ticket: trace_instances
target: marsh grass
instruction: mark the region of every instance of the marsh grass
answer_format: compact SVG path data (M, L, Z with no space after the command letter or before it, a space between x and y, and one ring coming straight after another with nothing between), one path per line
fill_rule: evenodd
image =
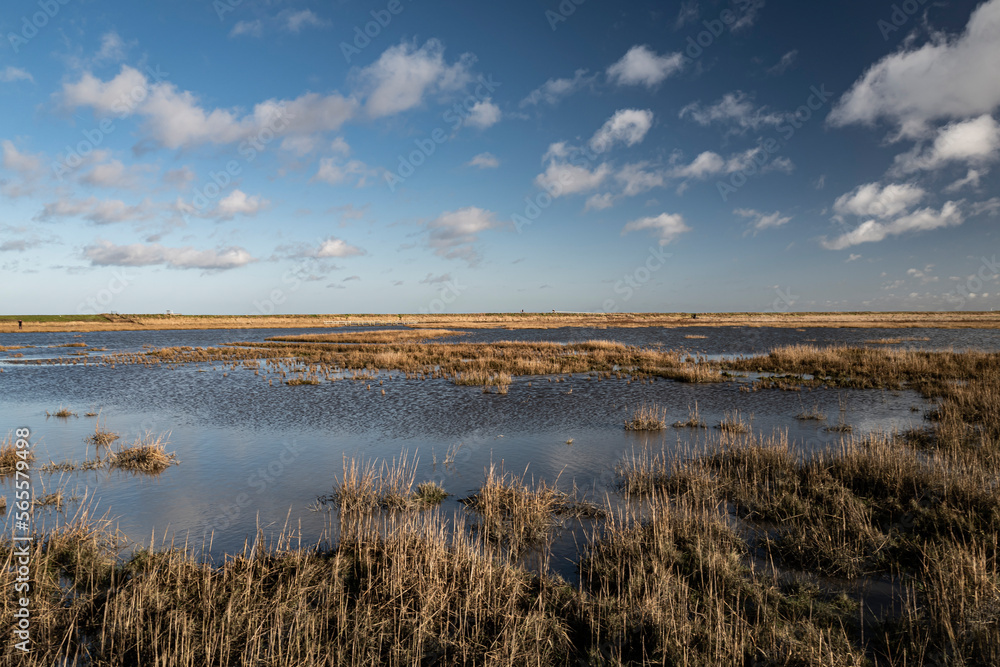
M826 415L820 409L818 404L816 404L809 410L804 409L796 415L796 419L803 421L822 421L826 419Z
M94 434L86 438L87 442L98 447L105 447L109 446L114 442L120 439L120 434L107 430L107 423L102 430L99 419L95 424L95 430Z
M418 504L426 507L439 505L450 495L440 485L433 481L430 481L418 484L417 488L413 496L413 501Z
M666 429L666 409L655 403L643 403L634 409L630 418L625 421L625 429L632 431L656 431Z
M164 446L168 441L169 434L163 434L156 436L148 433L136 440L132 445L121 447L117 450L110 453L106 460L109 468L136 473L151 474L159 474L171 466L177 464L176 456L172 453L167 453Z
M35 460L35 454L29 449L17 449L15 441L11 436L7 436L3 441L0 441L0 477L13 475L17 472L18 466L18 462L25 462L29 464Z
M725 411L723 418L716 427L726 433L739 434L749 433L751 429L752 414L747 420L737 408L731 411Z
M67 408L61 406L58 410L52 413L46 411L46 417L67 418L77 416L77 413Z
M706 428L707 426L705 422L701 419L697 401L696 401L693 406L689 406L689 410L688 419L684 421L677 421L672 425L676 428Z

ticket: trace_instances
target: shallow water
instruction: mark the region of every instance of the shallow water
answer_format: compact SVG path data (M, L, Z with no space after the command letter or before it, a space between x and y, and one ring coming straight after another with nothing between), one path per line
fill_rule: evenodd
M666 406L668 421L684 419L695 402L710 427L737 406L758 432L787 431L790 440L811 451L840 440L823 428L842 419L858 434L920 426L928 403L912 391L815 390L739 392L743 381L696 386L662 379L648 383L588 376L516 378L507 395L485 394L477 387L459 387L444 379L407 379L398 372L381 372L376 381L336 381L313 386L269 386L263 375L204 364L169 367L10 364L10 355L23 353L22 359L64 356L79 349L48 347L80 341L109 352L138 351L145 346L204 346L297 333L289 330L210 330L6 335L1 344L37 347L0 353L0 397L6 429L30 427L37 458L32 478L36 496L58 489L85 498L98 515L108 512L127 536L140 543L167 538L199 546L211 536L213 555L239 550L259 526L270 532L288 526L301 531L305 543L319 538L328 524L328 513L314 511L317 497L330 492L345 457L392 458L406 451L420 458L416 482L435 479L454 495L444 503L446 513L461 507L458 501L476 491L490 462L502 463L506 470L557 483L565 490L575 484L599 500L612 491L614 464L642 448L682 448L712 435L713 429L671 429L651 435L625 432L622 424L633 408L646 400ZM928 340L903 344L922 347L1000 349L1000 332L990 330L706 329L564 329L533 331L474 330L463 341L544 340L571 342L600 338L715 355L761 352L775 345L809 341L819 345L858 344L875 338L920 337ZM99 410L101 423L128 442L146 432L170 432L168 448L181 463L154 477L105 470L47 474L36 470L43 462L90 459L95 452L83 439L94 432L95 420L82 415ZM561 571L577 551L571 533L557 541L552 566ZM794 415L817 406L828 417L826 422L798 421ZM45 417L64 405L80 415L66 419ZM0 491L13 501L13 480L0 480ZM36 510L36 521L53 521L53 510ZM454 465L442 465L447 451L457 448Z

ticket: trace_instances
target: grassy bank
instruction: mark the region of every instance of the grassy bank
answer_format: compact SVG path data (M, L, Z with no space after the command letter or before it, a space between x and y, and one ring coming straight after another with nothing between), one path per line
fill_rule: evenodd
M925 327L940 328L994 328L1000 325L1000 313L985 312L817 312L813 313L482 313L429 315L421 314L361 314L243 315L239 316L132 314L0 316L0 333L17 331L17 320L22 318L26 331L82 331L217 329L272 328L323 328L347 326L409 326L419 328L480 328L547 329L566 327L670 327L755 326L798 328L812 327L905 328Z

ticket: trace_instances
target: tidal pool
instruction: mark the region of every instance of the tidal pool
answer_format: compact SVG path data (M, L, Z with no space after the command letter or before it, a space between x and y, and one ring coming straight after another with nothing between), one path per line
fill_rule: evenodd
M317 540L330 529L330 515L317 509L317 498L331 491L347 457L390 460L404 452L419 458L415 482L435 480L451 494L442 507L445 513L462 510L461 500L477 490L490 463L567 490L574 484L598 502L614 491L614 466L643 447L681 451L717 434L712 427L736 407L759 433L787 432L789 440L808 452L835 444L843 435L825 428L841 421L852 426L854 435L922 426L928 403L914 391L816 389L740 391L751 379L697 386L663 379L645 382L589 375L516 377L507 395L484 394L480 388L455 385L448 379L409 379L397 371L381 371L374 380L325 382L317 385L273 385L252 370L203 363L169 367L83 365L84 358L164 346L213 346L236 341L261 341L269 336L322 332L315 330L222 330L33 334L5 335L3 346L34 346L0 353L0 395L6 430L30 427L36 455L32 476L36 496L58 490L78 498L61 509L36 509L35 521L50 522L73 514L84 502L95 515L109 514L127 537L139 544L174 540L219 555L240 550L258 532L300 531L304 543ZM704 327L677 329L472 330L458 340L474 342L505 340L583 341L597 338L711 355L753 354L780 345L806 342L817 345L859 344L878 339L905 339L895 346L1000 350L1000 332L990 330L880 329L765 329ZM44 473L38 468L49 461L83 461L93 456L94 446L86 442L99 418L102 427L120 434L126 444L145 433L170 433L167 448L180 462L154 477L109 470ZM638 404L654 401L666 408L668 422L683 420L695 403L710 429L668 429L656 433L626 432L622 424ZM571 530L555 542L551 567L557 570L577 553ZM78 360L76 364L36 365L18 362L55 357ZM802 421L795 415L816 409L826 415L826 421ZM13 502L13 479L0 480L0 492ZM46 417L62 405L78 415L67 418ZM83 341L88 347L56 347Z

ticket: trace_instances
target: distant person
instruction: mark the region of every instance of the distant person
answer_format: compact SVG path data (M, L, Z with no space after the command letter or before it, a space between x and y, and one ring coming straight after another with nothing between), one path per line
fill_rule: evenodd
M23 329L23 322L20 318L18 321L18 326L19 330Z

